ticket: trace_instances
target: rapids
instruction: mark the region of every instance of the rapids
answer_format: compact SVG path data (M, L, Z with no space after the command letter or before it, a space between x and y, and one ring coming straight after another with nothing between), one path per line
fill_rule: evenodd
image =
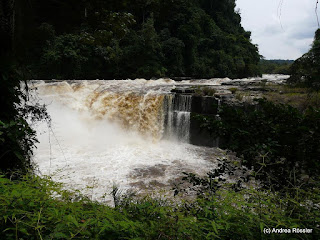
M141 193L149 193L160 188L168 190L181 179L182 172L191 172L203 175L216 166L216 158L225 158L226 152L220 149L195 146L188 143L189 137L191 98L187 95L181 95L177 98L170 91L177 86L204 85L213 85L218 86L232 80L226 79L194 80L177 82L170 79L148 80L140 79L115 81L117 80L31 81L31 88L36 89L36 98L47 105L48 112L53 120L51 126L44 122L36 127L39 143L35 152L34 160L41 174L49 175L55 180L65 183L67 187L80 190L94 199L102 201L111 198L102 198L105 194L109 195L113 185L117 185L120 189L125 190L133 189ZM253 81L256 79L244 79L241 81Z

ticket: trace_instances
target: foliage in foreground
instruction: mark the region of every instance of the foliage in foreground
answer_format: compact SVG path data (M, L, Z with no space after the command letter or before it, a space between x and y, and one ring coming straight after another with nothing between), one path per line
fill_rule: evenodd
M193 202L186 202L178 204L170 202L166 200L145 198L141 199L122 198L114 209L100 203L94 202L76 192L69 192L61 189L60 185L46 178L26 176L21 181L14 181L0 176L0 239L7 239L289 239L316 239L320 227L316 225L320 221L319 206L313 203L319 202L319 189L315 189L311 192L305 192L301 189L296 189L297 193L294 197L281 196L267 191L243 190L238 192L227 190L220 190L215 193L205 192ZM262 232L263 228L313 228L313 234L301 234L297 235L279 234L264 235Z

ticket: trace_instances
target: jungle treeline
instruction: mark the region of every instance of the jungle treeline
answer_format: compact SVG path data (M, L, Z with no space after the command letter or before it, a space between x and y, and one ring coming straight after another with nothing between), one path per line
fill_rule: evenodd
M75 1L51 0L45 1L32 0L28 1L20 1L15 10L16 20L15 49L27 68L32 79L102 79L144 78L185 76L197 78L222 77L237 78L260 75L259 64L260 57L257 46L251 43L250 32L244 30L242 26L239 11L235 10L235 0L222 1L218 0L126 0L122 1L108 0L90 0Z
M286 74L284 75L290 74L290 67L291 67L294 60L290 60L274 59L269 60L263 59L261 59L259 63L260 69L260 71L264 74Z

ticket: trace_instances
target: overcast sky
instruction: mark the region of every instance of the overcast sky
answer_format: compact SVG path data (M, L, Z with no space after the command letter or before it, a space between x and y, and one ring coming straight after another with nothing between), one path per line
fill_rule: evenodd
M260 54L264 56L267 59L296 59L309 50L316 30L318 25L315 12L316 0L236 0L237 5L236 9L239 8L242 19L242 26L248 31L252 31L252 41L254 44L258 44ZM320 18L320 4L319 2L318 11L317 11Z

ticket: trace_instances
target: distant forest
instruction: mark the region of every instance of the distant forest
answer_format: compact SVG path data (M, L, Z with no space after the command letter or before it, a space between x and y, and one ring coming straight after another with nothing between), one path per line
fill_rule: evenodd
M121 1L109 0L85 0L79 1L49 0L45 1L35 0L28 1L16 1L15 12L14 48L30 74L30 78L39 79L93 79L97 78L114 79L145 77L145 78L158 77L188 76L197 78L218 77L237 78L260 75L259 64L260 57L257 46L251 43L250 37L251 33L242 28L240 15L235 9L235 0L222 1L218 0L125 0Z
M290 74L290 68L291 66L294 62L294 60L287 60L275 59L269 60L261 59L259 63L261 73L268 74Z

